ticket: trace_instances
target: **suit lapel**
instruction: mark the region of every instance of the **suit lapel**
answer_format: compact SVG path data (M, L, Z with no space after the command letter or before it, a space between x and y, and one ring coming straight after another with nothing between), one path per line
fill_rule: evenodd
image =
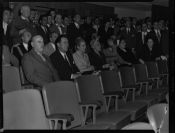
M45 65L46 65L46 64L38 54L33 50L32 49L31 53L33 57L41 63ZM47 61L47 60L46 59L46 61Z

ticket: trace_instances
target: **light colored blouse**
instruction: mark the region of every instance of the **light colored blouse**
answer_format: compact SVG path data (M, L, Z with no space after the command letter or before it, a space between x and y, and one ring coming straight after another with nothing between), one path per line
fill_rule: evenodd
M83 55L79 53L81 52L77 51L73 54L73 58L76 65L80 71L81 72L87 71L91 71L92 70L92 66L90 64L89 58L87 54L84 53Z

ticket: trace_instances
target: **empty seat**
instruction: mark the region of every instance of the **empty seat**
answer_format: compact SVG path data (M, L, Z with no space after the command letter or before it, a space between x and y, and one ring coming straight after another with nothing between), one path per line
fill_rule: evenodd
M156 81L156 87L154 88L153 86L151 91L152 95L154 93L158 94L161 98L162 99L166 98L165 97L165 93L168 91L165 89L160 87L159 85L160 75L158 71L157 63L155 62L146 62L146 66L148 74L148 78Z
M3 94L3 121L4 129L51 129L49 122L46 117L45 114L42 98L40 93L38 90L30 89L31 90L25 89L27 90L19 90Z
M46 113L48 117L53 114L63 114L61 113L67 114L71 114L73 117L70 124L65 127L64 129L103 129L107 129L110 127L106 124L95 124L85 125L86 120L85 115L87 115L83 113L82 107L83 107L87 108L87 112L90 107L94 108L96 106L92 104L79 104L78 97L75 84L71 81L59 81L57 82L56 82L45 85L43 89L42 88L43 99L44 97L44 102L46 109Z
M136 82L137 83L141 85L140 88L140 92L138 97L135 98L138 100L144 100L148 102L148 106L152 105L158 102L159 100L159 95L155 94L150 95L150 92L148 95L148 89L149 85L152 81L151 82L148 78L146 66L145 64L135 64L134 67L134 71ZM146 92L146 95L141 94L143 93ZM145 86L145 91L143 91L143 89Z
M159 132L161 127L164 126L162 125L167 123L164 123L165 117L169 110L168 109L168 104L157 104L155 105L154 105L148 108L147 113L148 118L149 122L152 126L155 132Z
M107 112L107 106L105 101L105 97L103 95L101 91L101 84L100 79L98 76L94 75L85 75L80 77L79 77L76 79L77 89L79 96L79 101L83 103L93 103L97 104L98 107L96 111L96 123L106 123L110 124L110 128L113 129L119 129L121 128L130 122L131 113L127 111L121 111L119 110L115 111L111 111ZM112 95L115 96L115 94Z
M152 126L148 123L142 122L136 122L132 123L122 128L122 130L153 130Z
M9 66L3 66L2 69L2 73L3 77L2 75L3 83L3 88L4 92L9 92L17 90L22 89L20 80L19 69L17 67Z
M110 94L115 94L116 92L120 95L122 99L120 100L119 100L117 109L119 110L123 110L131 112L132 115L131 120L135 120L137 118L145 112L147 108L145 103L141 102L133 101L135 102L131 101L127 101L126 103L126 100L128 96L127 92L124 92L124 90L125 89L121 88L121 85L120 80L118 72L114 71L105 71L101 72L102 89L104 93L105 92L107 93L109 91L112 93ZM130 88L125 88L128 89Z

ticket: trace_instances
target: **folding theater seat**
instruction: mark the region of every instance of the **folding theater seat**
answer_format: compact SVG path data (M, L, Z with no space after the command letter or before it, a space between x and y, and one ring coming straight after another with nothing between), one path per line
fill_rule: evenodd
M5 130L14 129L51 129L51 126L48 119L46 117L42 99L41 95L39 91L34 89L27 89L23 90L18 90L11 92L10 92L3 94L3 125Z
M150 83L152 83L152 81L148 79L146 65L144 64L135 64L134 67L134 72L135 80L137 84L140 84L140 92L138 97L135 98L138 100L142 100L146 99L144 100L148 101L148 106L150 106L158 102L159 100L159 95L155 94L150 95L148 92L148 88ZM143 93L146 92L146 95ZM145 91L143 90L145 87Z
M160 76L158 70L157 63L155 62L146 62L147 74L148 72L147 76L148 74L148 78L154 81L156 81L156 87L152 86L152 90L149 92L152 94L158 94L161 98L159 99L163 100L161 99L165 99L165 95L167 92L168 91L164 88L162 88L159 86Z
M54 118L57 119L57 115L62 114L67 115L67 117L71 117L70 120L71 122L68 123L63 125L63 129L72 129L89 130L98 129L100 130L105 129L109 129L109 124L101 124L91 123L87 125L86 124L86 117L87 113L91 108L95 109L97 105L89 103L84 104L82 103L80 104L78 100L78 94L77 96L76 86L74 82L70 81L59 81L57 82L51 83L44 86L42 90L43 97L46 110L46 114L48 118L52 117L54 120ZM58 123L57 121L54 125L55 129L56 129ZM92 114L93 120L95 116L95 115ZM83 108L85 108L85 112L83 112Z
M29 85L31 86L27 85L22 85L21 82L19 70L17 67L9 66L2 66L2 74L3 78L2 76L3 82L3 91L6 92L4 93L9 92L22 89L33 88L33 86Z
M120 78L119 77L119 73L115 71L102 71L100 75L101 75L102 87L102 92L103 94L111 92L110 93L112 94L119 93L119 95L121 99L118 100L118 107L115 108L119 110L124 110L130 112L132 115L131 120L133 121L135 120L146 112L147 106L145 102L129 101L127 101L128 97L128 95L130 88L121 88ZM134 88L133 89L134 91Z
M106 123L110 124L110 129L120 129L127 124L130 123L131 115L131 113L127 111L113 110L115 111L108 111L107 103L105 97L113 97L118 98L118 94L113 94L103 95L101 91L101 87L102 87L99 76L97 75L83 75L85 76L81 76L76 79L77 90L79 97L79 102L82 103L93 103L97 105L97 106L96 110L92 110L96 112L96 119L94 119L95 123ZM90 120L89 117L87 114L87 120L91 121Z

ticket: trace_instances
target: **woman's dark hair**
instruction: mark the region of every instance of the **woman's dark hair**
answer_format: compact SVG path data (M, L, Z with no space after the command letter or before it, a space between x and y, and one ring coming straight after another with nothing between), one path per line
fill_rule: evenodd
M85 40L81 37L77 37L75 41L75 45L76 43L75 47L77 50L78 46L80 46L81 42L85 42Z

